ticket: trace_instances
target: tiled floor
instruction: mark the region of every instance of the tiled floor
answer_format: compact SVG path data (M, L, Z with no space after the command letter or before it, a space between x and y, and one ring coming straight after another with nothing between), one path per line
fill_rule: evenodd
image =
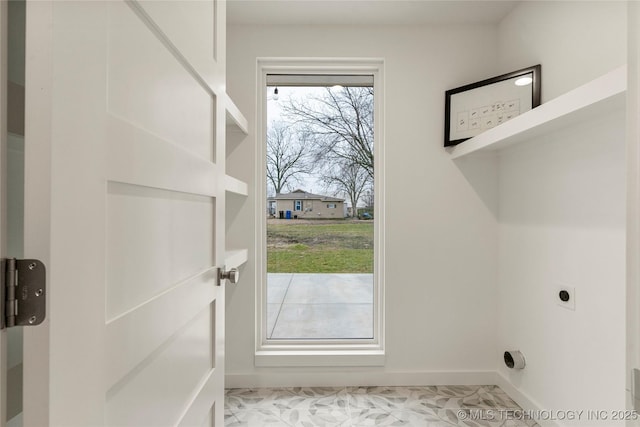
M434 386L430 387L369 387L313 388L245 389L230 389L226 391L225 408L225 427L244 426L250 427L297 426L308 427L319 426L342 426L346 427L375 426L447 427L455 426L516 427L538 426L534 421L524 420L517 404L512 400L497 386Z
M335 338L356 339L373 337L373 274L325 274L269 273L267 283L267 337L273 339L330 339Z

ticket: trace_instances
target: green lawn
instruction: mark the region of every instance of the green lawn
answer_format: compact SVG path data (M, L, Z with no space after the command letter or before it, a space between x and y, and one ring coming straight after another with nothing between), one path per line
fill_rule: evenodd
M267 271L271 273L284 273L288 272L303 273L373 273L373 221L354 221L328 222L317 220L291 222L285 221L270 221L267 225Z

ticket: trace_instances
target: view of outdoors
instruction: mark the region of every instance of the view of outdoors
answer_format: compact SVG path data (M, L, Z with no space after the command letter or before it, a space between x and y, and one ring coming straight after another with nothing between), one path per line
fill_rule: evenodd
M373 339L374 197L374 95L372 86L288 86L268 87L267 115L268 119L267 139L267 339Z

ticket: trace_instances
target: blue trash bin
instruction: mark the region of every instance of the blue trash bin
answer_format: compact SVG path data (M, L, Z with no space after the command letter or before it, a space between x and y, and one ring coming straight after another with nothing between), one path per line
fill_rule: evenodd
M292 211L288 210L286 212L286 219L290 220L292 215Z

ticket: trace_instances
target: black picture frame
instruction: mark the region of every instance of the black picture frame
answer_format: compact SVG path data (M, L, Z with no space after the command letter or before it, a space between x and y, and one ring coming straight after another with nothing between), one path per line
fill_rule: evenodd
M541 64L533 66L445 91L445 113L444 146L448 147L456 145L531 109L541 105ZM531 82L524 85L516 85L515 81L530 76Z

